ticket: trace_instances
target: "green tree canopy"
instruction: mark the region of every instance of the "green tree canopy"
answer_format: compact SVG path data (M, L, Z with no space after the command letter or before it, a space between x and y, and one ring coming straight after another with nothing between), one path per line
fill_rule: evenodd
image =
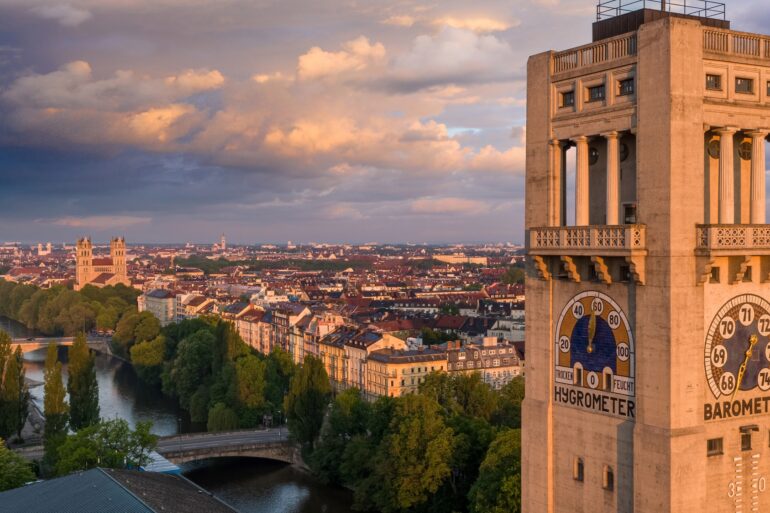
M57 457L57 449L66 437L69 414L69 408L65 398L65 390L62 375L62 364L58 360L58 347L54 344L49 344L47 351L44 373L44 411L45 421L44 444L45 453L44 462L48 468L55 468Z
M191 398L201 384L211 375L212 357L215 341L214 335L209 330L200 330L181 341L178 347L178 354L173 364L173 368L169 378L173 381L175 390L181 404L185 409L189 409Z
M285 401L285 406L290 432L295 439L306 447L312 448L320 432L326 410L331 394L331 387L328 375L321 360L311 355L307 355L301 367L291 380L288 394Z
M265 402L265 363L255 355L248 355L236 361L236 377L239 403L244 407L254 409L262 407Z
M486 456L480 467L478 479L471 490L469 496L471 513L519 513L521 509L521 446L520 431L516 429L509 429L500 432L490 446Z
M85 470L97 466L111 468L120 468L140 466L150 462L149 455L157 443L157 436L151 433L152 422L139 422L136 426L135 430L131 430L126 420L117 418L109 420L103 420L95 424L82 429L73 435L69 435L59 448L58 453L57 475L64 475L79 470Z
M218 402L209 410L207 425L207 430L213 432L234 430L238 428L240 423L237 413L232 409L226 406L224 403Z
M4 491L19 487L36 479L31 464L22 457L16 454L6 447L4 442L0 437L0 491Z
M99 422L99 407L98 386L95 369L95 358L88 347L85 334L81 333L75 337L73 345L69 348L68 359L69 360L67 389L70 397L70 425L75 431Z
M166 347L165 338L163 335L159 335L152 340L139 343L131 347L130 352L131 361L140 378L147 383L155 385L159 384L161 379L162 365L163 366Z
M5 361L5 369L0 368L3 374L0 384L0 437L7 438L15 434L19 439L27 418L29 409L29 396L28 386L25 379L25 373L23 365L23 357L20 347L17 346L16 351L6 357L9 352L10 337L6 333L0 342L7 347L0 350Z

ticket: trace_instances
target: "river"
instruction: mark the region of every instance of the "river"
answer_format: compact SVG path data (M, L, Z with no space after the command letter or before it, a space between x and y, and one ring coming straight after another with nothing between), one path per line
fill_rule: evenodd
M282 463L258 459L221 459L204 461L182 466L185 475L243 513L351 513L352 495L346 490L325 486L303 471ZM149 420L153 422L153 432L161 436L200 430L201 426L191 424L186 413L178 408L175 402L164 397L157 389L147 386L139 380L129 363L97 353L96 369L102 418L124 417L133 427L138 421ZM43 382L45 349L25 354L25 368L27 377L37 382ZM34 336L23 327L0 317L0 327L16 337ZM30 391L34 401L42 410L43 404L43 386L34 386ZM66 348L60 348L59 353L66 379Z

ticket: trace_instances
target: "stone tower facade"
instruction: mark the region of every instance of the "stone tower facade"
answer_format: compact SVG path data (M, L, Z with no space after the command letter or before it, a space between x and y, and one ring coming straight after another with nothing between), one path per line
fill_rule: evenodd
M650 10L624 11L622 0L601 3L591 45L532 56L528 64L526 218L528 252L526 395L523 405L523 512L528 513L618 512L653 513L741 513L770 511L767 481L770 470L770 231L765 212L765 146L770 127L770 37L731 31L722 5L711 2L685 14ZM605 20L601 8L610 4L615 6Z
M120 284L131 285L128 278L126 258L126 246L124 237L117 237L110 240L110 257L94 257L92 241L88 236L78 240L76 246L76 277L75 290L79 290L89 284L98 287Z
M93 275L93 249L91 240L87 236L78 240L76 244L76 279L75 290L79 290L90 281Z

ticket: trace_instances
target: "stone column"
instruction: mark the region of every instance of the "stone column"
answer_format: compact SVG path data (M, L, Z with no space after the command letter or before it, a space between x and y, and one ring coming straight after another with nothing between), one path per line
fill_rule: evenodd
M607 160L606 167L607 171L606 186L607 191L606 198L606 225L619 225L620 181L619 173L620 169L619 134L613 131L606 134L603 134L607 142Z
M580 136L573 139L577 147L576 171L575 188L575 225L580 226L585 226L589 224L589 169L588 138L584 136Z
M750 222L753 224L766 224L765 167L765 138L769 132L757 130L746 133L752 138L751 182L751 207Z
M561 181L562 175L562 170L563 152L561 143L558 139L554 139L549 142L550 157L549 161L551 166L549 179L550 191L549 198L550 202L549 211L549 226L560 226L562 217L561 209L562 201L562 185Z
M715 130L720 137L719 181L719 218L718 220L720 224L734 224L734 218L735 207L734 196L734 153L733 136L738 129L728 127Z

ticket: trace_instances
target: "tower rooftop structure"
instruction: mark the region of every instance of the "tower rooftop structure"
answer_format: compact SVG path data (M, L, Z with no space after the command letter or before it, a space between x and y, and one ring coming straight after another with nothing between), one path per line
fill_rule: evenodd
M726 8L724 3L707 0L605 0L599 2L596 7L596 20L593 24L593 40L596 41L635 31L642 25L666 17L677 17L698 20L703 26L725 29L730 29L730 23L726 18Z

